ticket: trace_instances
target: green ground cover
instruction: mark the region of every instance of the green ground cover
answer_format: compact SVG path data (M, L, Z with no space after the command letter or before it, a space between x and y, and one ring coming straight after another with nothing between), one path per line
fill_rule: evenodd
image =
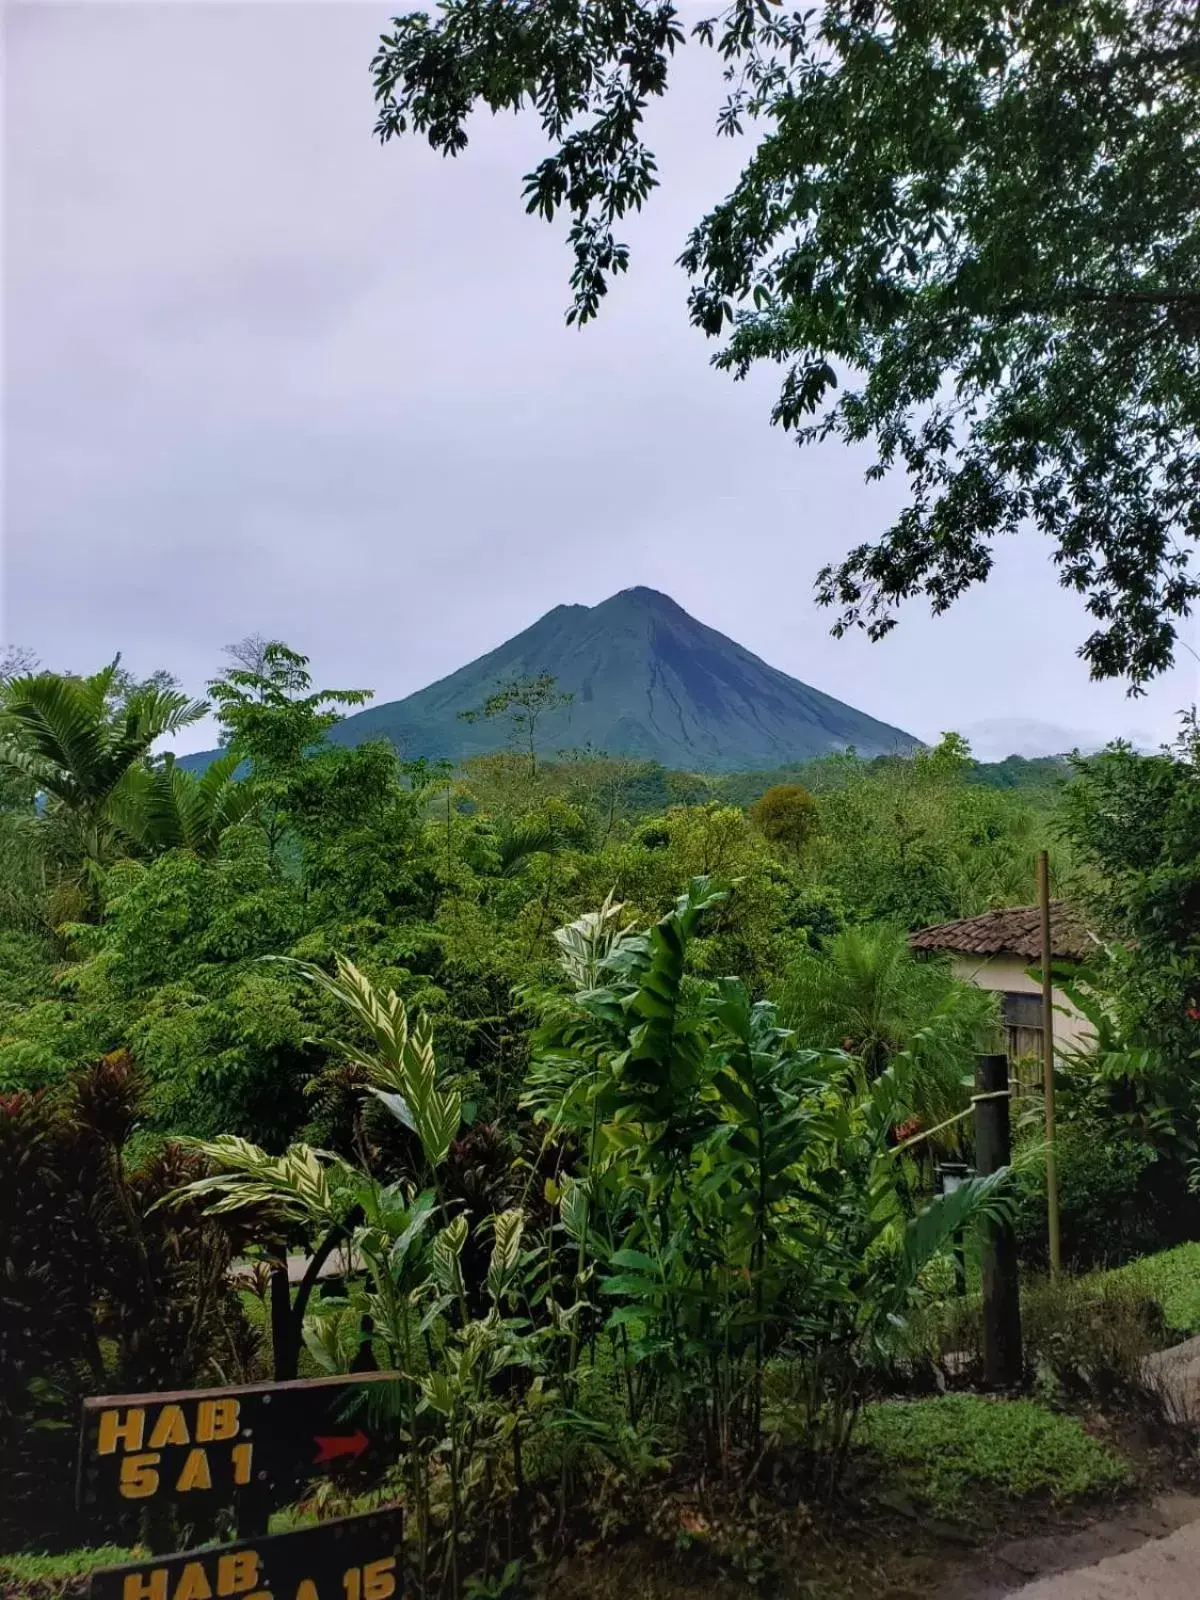
M865 1406L859 1429L858 1441L895 1473L913 1498L939 1516L960 1516L979 1491L997 1492L1010 1497L1046 1496L1055 1503L1121 1487L1131 1480L1130 1468L1120 1457L1088 1435L1077 1418L1056 1413L1033 1401L991 1399L969 1394L953 1394L920 1401L884 1401Z

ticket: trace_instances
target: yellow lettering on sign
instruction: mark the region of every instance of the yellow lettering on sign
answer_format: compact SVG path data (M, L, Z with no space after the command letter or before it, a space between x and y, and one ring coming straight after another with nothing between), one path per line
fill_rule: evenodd
M387 1600L395 1593L397 1585L395 1575L396 1557L389 1557L367 1564L363 1569L363 1592L364 1600Z
M159 1452L125 1455L120 1464L119 1491L122 1497L132 1499L148 1498L156 1494L159 1484L159 1474L155 1469L160 1460Z
M295 1595L295 1600L319 1600L319 1595L315 1582L310 1579L303 1579L298 1586Z
M259 1576L259 1556L254 1550L243 1550L222 1555L218 1560L217 1583L217 1596L226 1597L240 1595L254 1588Z
M182 1408L176 1404L171 1404L164 1407L158 1416L150 1436L149 1445L151 1449L159 1449L167 1445L185 1445L190 1443L190 1436Z
M101 1412L98 1433L98 1454L105 1455L116 1453L119 1444L122 1449L134 1451L141 1449L144 1435L145 1411L139 1408L132 1408L124 1414L116 1410Z
M212 1590L202 1562L196 1561L187 1564L184 1568L171 1600L212 1600Z
M232 1447L230 1454L232 1459L234 1484L238 1486L244 1486L250 1483L253 1446L251 1442L242 1442Z
M193 1448L186 1459L176 1484L177 1491L185 1492L197 1489L208 1489L212 1487L211 1476L205 1450L200 1448Z
M127 1574L123 1580L122 1600L166 1600L167 1590L167 1573L165 1569L156 1569L145 1575L136 1573Z
M199 1443L219 1442L232 1438L237 1434L240 1420L240 1402L233 1398L224 1398L198 1402L195 1440Z

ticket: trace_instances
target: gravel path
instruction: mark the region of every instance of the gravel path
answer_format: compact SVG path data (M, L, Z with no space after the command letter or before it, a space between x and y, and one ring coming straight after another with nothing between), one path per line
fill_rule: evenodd
M1152 1537L1133 1549L1107 1555L1093 1563L1039 1579L1014 1591L1013 1600L1140 1600L1196 1600L1200 1593L1200 1519L1192 1519L1161 1537ZM1200 1337L1148 1358L1145 1375L1161 1392L1168 1414L1178 1425L1195 1426L1200 1422Z
M1200 1591L1200 1521L1194 1521L1166 1537L1152 1540L1130 1552L1106 1558L1093 1566L1041 1579L1014 1592L1013 1600L1195 1600Z

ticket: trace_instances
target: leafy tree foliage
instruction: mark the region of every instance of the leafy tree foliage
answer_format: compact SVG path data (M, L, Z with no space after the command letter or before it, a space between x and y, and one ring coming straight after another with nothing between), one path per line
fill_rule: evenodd
M699 20L690 35L720 53L730 88L719 131L754 130L758 142L733 191L696 226L681 259L692 278L691 320L710 337L726 337L716 364L740 377L763 360L786 369L773 419L804 443L832 436L876 449L869 477L903 474L909 501L892 527L819 575L818 598L841 609L835 631L862 626L876 639L894 626L899 603L921 593L941 612L992 570L995 540L1033 524L1050 540L1062 583L1082 594L1095 626L1080 649L1096 677L1127 675L1135 687L1170 664L1178 622L1200 591L1189 549L1200 533L1200 294L1194 147L1200 131L1200 15L1190 0L988 0L835 0L813 11L772 10L757 0L734 0L717 20ZM630 257L615 228L650 197L657 171L641 125L649 101L667 92L671 58L687 37L679 11L665 0L444 2L435 19L420 11L396 18L373 59L380 139L415 131L448 155L464 149L471 110L534 108L554 149L525 180L527 208L549 218L567 209L574 262L570 321L586 322Z
M460 718L467 723L506 716L510 719L513 739L528 755L530 779L537 778L537 727L544 715L571 704L574 695L559 690L554 676L546 671L533 675L523 675L504 682L486 699L481 707L459 713Z
M960 767L964 782L977 787L1010 791L1037 806L1051 807L1071 774L1068 756L1064 755L1030 758L1013 755L997 762L982 762L972 757ZM828 786L826 780L831 769L829 757L819 757L809 761L761 771L723 775L718 781L718 794L730 802L749 807L770 788L777 785ZM857 763L868 774L895 770L896 762L893 756L881 756Z
M799 785L776 785L766 791L749 809L749 814L769 842L801 855L818 824L819 807L813 796Z
M223 744L251 762L264 776L295 765L308 749L320 745L331 728L342 719L337 707L362 705L373 696L371 690L313 690L306 657L278 641L264 642L254 638L229 648L236 664L208 684L209 694L215 705Z
M1122 743L1075 763L1076 779L1066 790L1062 825L1085 875L1080 887L1112 942L1103 959L1103 987L1115 998L1118 1030L1125 1041L1154 1042L1154 1059L1162 1066L1157 1085L1143 1083L1143 1090L1156 1090L1192 1123L1200 1110L1196 1089L1197 1062L1200 1058L1200 734L1194 713L1187 717L1174 748L1143 756Z
M645 782L653 764L631 757L615 756L589 746L559 752L560 772L566 791L566 798L578 807L595 815L602 845L612 836L618 822L628 811L637 785Z
M216 685L231 745L202 775L136 752L120 776L121 825L86 908L33 881L46 870L45 829L27 781L0 823L32 841L27 872L14 851L3 864L12 980L0 993L0 1089L50 1084L102 1053L128 1046L148 1076L148 1114L157 1129L203 1134L231 1130L273 1150L295 1135L369 1150L378 1133L330 1051L320 996L298 994L269 956L325 961L338 951L435 1020L442 1057L481 1118L512 1118L528 1058L532 1020L521 994L553 972L553 930L613 891L648 923L670 912L681 882L716 873L731 885L689 944L693 971L703 977L735 976L760 991L783 981L804 949L826 945L848 922L885 913L910 923L938 919L1025 883L991 879L989 849L1011 854L1025 824L1020 804L966 789L970 758L952 741L916 761L866 765L848 757L815 769L812 785L822 827L802 857L765 837L740 806L721 803L704 783L684 790L637 763L608 763L596 751L534 765L521 751L475 759L456 774L445 764L400 761L387 743L346 748L327 741L345 695L314 688L306 662L287 647L260 641ZM994 847L975 839L979 808L994 822Z
M328 732L342 719L339 707L363 704L372 697L370 690L313 690L307 658L279 641L266 641L255 635L226 648L234 664L207 685L215 707L223 744L248 765L271 849L275 851L288 832L288 788L306 754L325 745Z
M835 757L810 768L809 779L820 806L821 829L810 847L810 871L860 915L898 923L910 929L981 912L997 905L1029 904L1035 895L1037 850L1049 843L1048 809L1014 795L972 784L970 753L956 735L948 735L932 750L920 752L912 759L861 763L851 755ZM1055 869L1065 864L1066 847L1056 841Z

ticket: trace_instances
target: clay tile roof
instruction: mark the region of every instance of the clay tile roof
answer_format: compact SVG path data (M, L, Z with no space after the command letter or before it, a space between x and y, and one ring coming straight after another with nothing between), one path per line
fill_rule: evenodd
M1002 909L920 930L910 936L910 946L915 950L956 952L986 955L1012 954L1033 961L1040 959L1040 916L1038 906ZM1051 940L1054 959L1081 960L1095 948L1095 942L1075 913L1062 901L1051 901Z

